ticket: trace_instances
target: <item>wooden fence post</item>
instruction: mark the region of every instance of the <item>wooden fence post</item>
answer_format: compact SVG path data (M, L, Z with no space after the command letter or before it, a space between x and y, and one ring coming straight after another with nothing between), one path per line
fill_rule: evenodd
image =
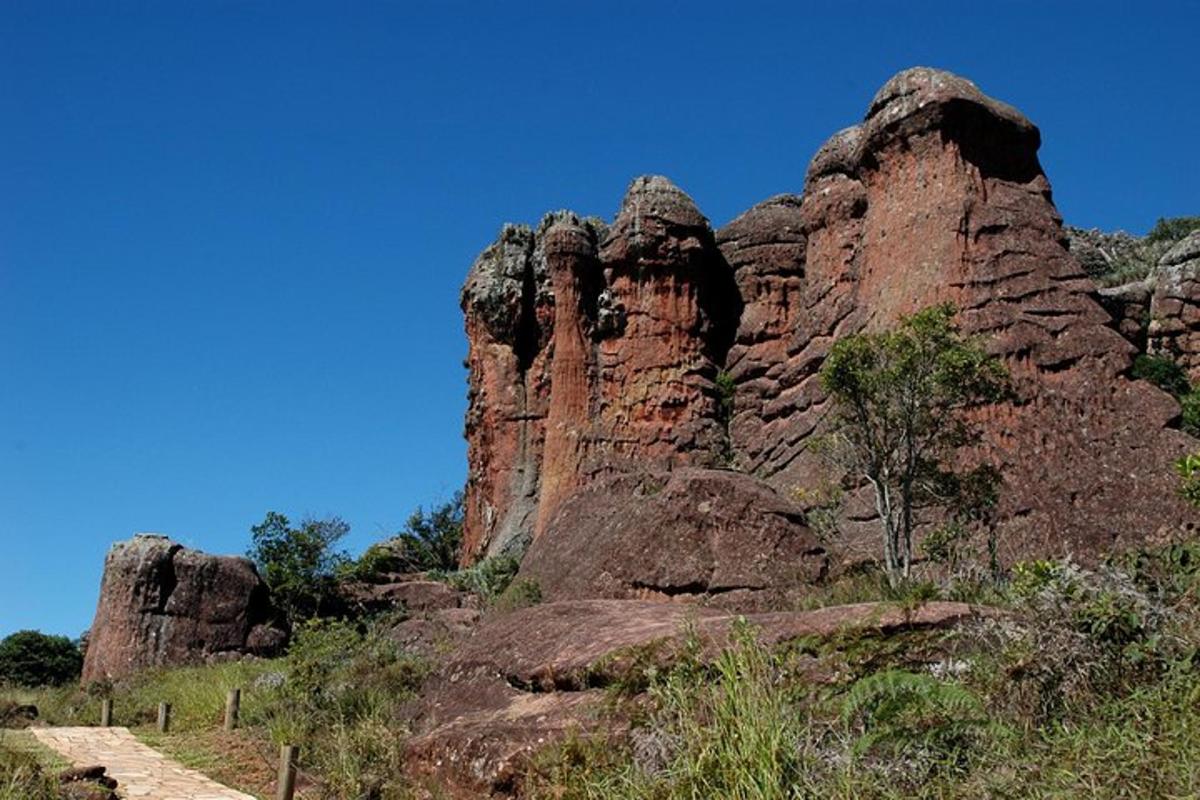
M160 702L158 709L158 717L157 724L159 733L167 733L169 730L170 722L171 704L164 702Z
M106 698L102 700L100 719L100 727L110 727L112 724L113 708L113 702L111 698Z
M225 710L224 731L232 731L237 727L239 714L241 689L235 688L228 691Z
M299 748L293 745L282 745L281 750L277 787L276 800L294 800L294 796L297 773L296 763L298 758Z

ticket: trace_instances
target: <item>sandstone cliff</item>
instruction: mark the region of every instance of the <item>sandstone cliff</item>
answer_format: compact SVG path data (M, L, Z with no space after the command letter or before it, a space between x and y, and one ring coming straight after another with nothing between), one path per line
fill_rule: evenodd
M196 663L214 658L276 654L286 642L287 633L274 623L275 615L267 589L251 563L245 558L211 555L187 548L161 535L141 534L112 546L106 558L96 615L91 629L83 670L83 682L120 678L144 668Z
M1073 254L1037 157L1040 132L1016 109L985 96L970 82L944 72L916 67L890 79L872 100L862 123L835 134L812 158L801 193L765 200L715 233L686 194L659 176L634 180L610 229L565 212L549 216L537 230L509 226L475 264L462 294L470 348L469 463L466 560L532 543L530 566L575 558L590 577L571 579L578 595L613 596L654 581L663 564L687 557L709 524L728 539L754 535L739 520L675 513L690 532L680 535L668 510L645 516L628 504L659 502L628 491L623 508L596 505L590 520L577 501L609 475L647 469L734 467L780 503L813 493L832 476L808 447L827 409L816 375L832 342L841 335L881 327L934 302L954 301L963 326L1006 360L1017 384L1017 400L986 412L984 455L1002 466L1002 539L1012 554L1076 553L1084 557L1185 524L1190 514L1175 495L1171 463L1197 443L1174 428L1180 411L1171 396L1126 376L1136 349ZM1191 323L1192 251L1182 247L1154 301ZM850 503L843 511L840 539L826 543L835 550L851 550L871 513ZM609 555L629 550L630 534L611 518L641 519L637 536L654 558L632 557L614 572ZM800 518L790 517L791 552L815 553L818 546ZM711 562L690 585L705 593L737 564ZM1155 334L1189 360L1194 345L1176 327Z

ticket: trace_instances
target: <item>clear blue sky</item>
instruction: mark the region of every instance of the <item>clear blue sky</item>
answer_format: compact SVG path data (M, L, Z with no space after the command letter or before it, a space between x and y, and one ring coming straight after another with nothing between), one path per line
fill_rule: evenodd
M1144 232L1158 216L1200 213L1200 61L1196 57L1197 3L904 3L659 4L642 2L519 4L72 2L5 0L0 18L0 635L28 626L75 636L91 623L105 549L135 531L160 531L212 552L244 552L250 526L272 508L293 516L339 514L353 524L352 551L398 528L415 505L446 497L464 481L465 341L456 299L465 270L505 220L532 221L560 206L610 218L629 179L647 172L668 174L719 224L771 193L800 190L807 160L827 135L859 119L876 88L895 71L918 64L951 68L1024 111L1043 129L1043 157L1060 209L1071 223Z

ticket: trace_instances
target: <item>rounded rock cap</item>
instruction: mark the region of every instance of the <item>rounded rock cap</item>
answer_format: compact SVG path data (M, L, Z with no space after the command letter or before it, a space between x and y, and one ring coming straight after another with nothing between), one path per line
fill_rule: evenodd
M883 133L897 131L903 134L911 134L935 127L945 119L947 107L968 105L983 110L996 121L1020 134L1037 136L1037 128L1022 114L1011 106L987 96L973 82L947 71L926 67L915 67L900 72L885 83L873 98L865 119L868 141L874 140Z
M613 227L619 227L623 219L634 217L653 217L672 224L690 227L708 227L708 220L698 209L691 197L666 177L658 175L648 175L635 178L628 187Z

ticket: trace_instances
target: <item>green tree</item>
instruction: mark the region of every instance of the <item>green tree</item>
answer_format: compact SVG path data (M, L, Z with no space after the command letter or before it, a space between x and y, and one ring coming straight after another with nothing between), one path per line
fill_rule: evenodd
M885 566L892 581L910 576L915 509L934 504L970 518L981 515L980 509L994 506L1000 474L987 464L971 470L953 470L950 466L958 448L978 441L978 432L965 411L1003 399L1009 392L1008 373L999 360L988 355L978 342L963 335L954 322L955 307L944 303L903 319L894 330L848 336L835 343L821 370L821 384L833 401L833 430L829 452L852 474L871 484L883 536Z
M83 656L78 644L64 636L49 635L33 630L21 630L0 641L0 682L26 686L61 685L80 678Z
M451 571L458 568L462 542L464 505L463 495L460 490L448 501L432 508L427 512L419 506L410 516L403 530L390 539L371 546L356 563L353 570L356 577L369 580L372 576L383 573L438 571Z
M349 533L349 525L338 517L303 520L298 528L293 528L286 515L271 511L262 522L251 527L252 545L247 554L255 563L271 591L275 603L285 615L289 624L335 612L338 608L335 574L346 561L346 554L333 548Z

